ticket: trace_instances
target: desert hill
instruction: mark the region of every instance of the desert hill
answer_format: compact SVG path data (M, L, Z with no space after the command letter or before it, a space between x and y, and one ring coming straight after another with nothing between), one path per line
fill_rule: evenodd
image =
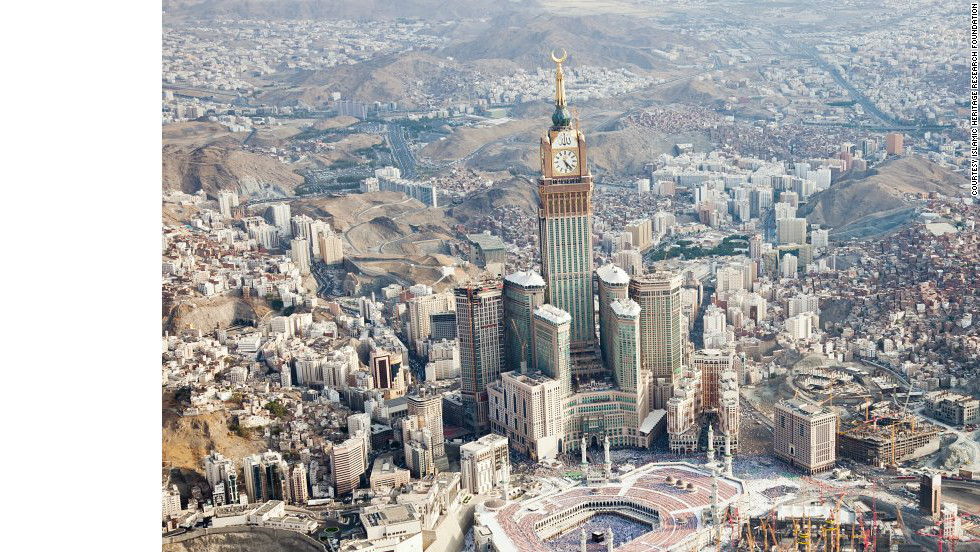
M936 192L950 196L957 196L965 193L959 186L965 181L964 177L921 157L905 157L886 161L866 174L846 177L828 189L814 195L800 211L801 216L805 216L809 222L833 228L833 234L843 237L873 235L888 231L904 223L912 214L912 207L903 198L903 194L921 194Z
M491 79L502 72L512 72L516 66L512 63L480 61L462 66L456 61L428 52L414 51L382 56L354 65L341 65L321 70L310 70L298 69L279 72L272 77L276 80L286 83L286 87L267 90L260 97L263 101L285 105L295 104L300 101L308 105L321 105L327 102L332 92L340 92L343 97L365 101L397 102L406 108L418 107L412 96L420 90L439 90L446 86L457 87L458 70L472 71L474 80Z
M465 222L472 218L480 217L506 206L515 207L532 216L536 211L538 203L537 185L528 179L516 177L496 183L492 187L472 193L460 204L446 209L446 214L461 222Z
M213 449L229 457L237 459L266 450L267 445L263 440L241 437L230 430L228 426L230 420L226 412L218 411L185 418L178 415L174 409L179 407L173 402L172 396L164 395L162 416L162 460L165 468L175 468L203 474L202 460Z
M424 17L430 18L434 15L441 20L456 20L470 17L490 15L516 9L514 4L492 0L472 0L465 2L448 2L444 0L400 0L396 2L385 0L164 0L163 5L167 22L186 20L203 20L219 18L244 19L351 19L355 20L364 18L385 19ZM525 7L534 3L526 2Z
M447 47L444 53L462 61L485 59L510 60L527 69L534 69L549 63L551 49L567 48L569 55L567 63L571 66L580 65L603 66L622 66L643 72L662 71L669 66L667 61L652 52L656 49L668 49L671 42L676 43L679 38L668 33L658 33L646 23L634 18L617 15L574 16L543 14L528 18L525 13L497 21L495 25L466 41Z
M198 329L206 333L211 332L218 327L226 328L241 320L259 320L271 310L262 299L251 298L247 300L240 297L226 296L217 296L209 298L196 298L191 302L187 302L177 305L164 305L165 312L164 329L174 333L186 329Z
M303 178L278 161L269 157L241 150L238 142L228 137L200 147L191 147L169 144L163 145L162 168L163 189L179 189L187 193L193 193L202 189L211 197L215 197L219 189L234 189L245 195L263 190L272 190L283 195L291 195L296 186L303 182Z

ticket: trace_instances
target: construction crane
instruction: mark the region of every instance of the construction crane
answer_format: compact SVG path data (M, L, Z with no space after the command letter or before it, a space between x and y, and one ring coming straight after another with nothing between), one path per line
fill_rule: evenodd
M510 321L516 336L518 336L521 346L521 364L522 372L527 372L526 359L526 340L522 337L514 319L512 317Z
M749 551L755 552L756 548L755 544L754 537L751 526L751 517L747 520L746 529L746 540L748 547Z

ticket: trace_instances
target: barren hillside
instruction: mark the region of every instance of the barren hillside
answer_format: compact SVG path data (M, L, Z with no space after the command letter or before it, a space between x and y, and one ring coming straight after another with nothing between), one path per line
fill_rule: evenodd
M187 147L169 144L163 146L162 169L163 189L178 189L191 194L203 188L210 197L216 197L218 190L233 189L244 195L256 193L262 190L271 190L284 195L291 195L296 186L303 182L303 178L292 171L289 167L270 157L240 150L239 142L227 138L199 147Z
M256 298L243 299L239 297L216 296L209 298L196 298L192 301L185 302L175 307L165 305L166 312L163 322L164 330L178 332L184 329L199 329L206 333L212 331L219 326L225 328L229 327L241 320L259 320L271 310L264 300Z
M238 459L265 450L267 444L260 438L242 438L228 429L229 418L225 412L214 412L191 417L181 417L171 410L175 405L165 396L162 417L162 460L164 468L179 468L203 474L202 460L211 450L215 450L230 458Z
M676 35L655 32L646 21L617 15L561 15L543 14L529 19L524 14L508 18L470 40L446 48L446 53L460 60L493 59L510 60L527 69L533 69L548 64L550 49L565 47L569 52L568 62L570 66L581 65L626 67L642 72L654 73L667 69L669 64L653 53L653 49L668 49L668 44L682 41Z
M534 183L522 178L511 178L511 179L496 183L490 188L473 193L460 205L446 209L446 214L463 223L471 218L485 216L494 210L507 206L512 206L520 209L530 216L536 212L538 200L537 187Z
M809 222L831 227L839 231L847 231L844 227L853 223L866 223L882 216L902 212L910 206L903 198L903 194L914 194L938 192L952 197L966 193L958 187L964 181L964 177L939 166L925 158L917 157L905 157L885 162L864 177L843 179L829 189L814 195L801 212ZM902 218L898 217L896 221L900 223Z

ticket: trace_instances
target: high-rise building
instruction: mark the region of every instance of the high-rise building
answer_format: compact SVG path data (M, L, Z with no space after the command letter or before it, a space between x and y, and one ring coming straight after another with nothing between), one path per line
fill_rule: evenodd
M508 441L506 437L494 434L488 434L475 441L467 443L460 447L460 463L462 475L462 487L472 494L481 494L502 485L505 489L509 487L510 471Z
M507 366L510 371L525 372L533 368L534 360L534 343L532 335L532 319L534 310L544 303L545 282L535 271L515 272L505 277L503 285L504 321L504 331L506 343L506 356Z
M779 264L779 271L781 276L785 278L795 278L798 271L798 257L790 253L785 253L782 257Z
M642 219L633 221L626 225L625 229L632 237L632 243L635 248L642 252L653 246L653 225L651 219Z
M635 249L625 249L614 253L612 259L614 264L621 267L628 275L633 276L643 274L643 257L639 251Z
M538 214L542 276L547 286L545 296L546 302L568 312L572 319L571 334L572 350L592 350L595 340L592 237L592 176L588 167L585 136L572 126L572 119L567 106L563 71L560 61L556 71L556 97L552 125L540 142L541 176L538 189L540 201Z
M310 255L309 242L304 238L295 238L291 240L290 255L291 259L301 273L305 275L310 273Z
M348 434L352 436L360 434L366 436L370 436L372 422L370 413L355 413L347 417L347 424ZM371 443L369 438L366 444L366 449L370 455L371 449Z
M229 476L234 476L236 472L236 467L234 461L225 457L220 453L216 451L212 451L204 460L204 468L206 479L213 491L219 484L224 484L225 495L224 500L227 504L230 484L229 483Z
M336 443L331 446L329 452L330 463L335 496L342 496L350 493L359 486L361 476L365 473L367 454L365 440L361 435L356 435L341 443Z
M819 299L817 296L808 294L800 294L788 300L787 316L792 317L804 313L814 313L819 314Z
M900 133L888 133L886 136L886 151L888 155L900 155L904 153L903 142L903 135Z
M752 260L756 260L761 258L762 252L762 246L763 240L761 234L754 234L749 241L749 256Z
M457 322L457 334L460 352L461 393L464 405L464 426L478 435L486 433L488 426L488 399L486 391L487 385L498 378L504 364L502 285L498 279L486 279L458 286L455 290Z
M612 340L613 333L609 331L612 315L611 306L612 302L618 299L626 299L629 295L629 275L621 268L613 264L607 264L597 269L599 309L600 347L602 358L607 369L612 370L612 361L611 354L613 345Z
M171 485L169 486L164 486L162 493L162 517L166 518L173 515L179 514L181 510L181 500L179 491L177 485Z
M773 444L775 456L809 474L830 470L836 462L836 414L829 408L804 402L797 399L788 399L776 403L774 421Z
M409 345L414 348L416 352L420 352L422 343L431 338L431 314L452 311L455 307L455 299L450 293L434 293L415 297L408 300L406 304L408 316L408 331Z
M393 343L380 343L372 342L369 351L369 366L373 379L375 388L384 390L387 399L403 396L409 382L405 381L407 369L403 369L403 353L400 347L392 347Z
M932 516L938 515L940 511L942 502L942 494L941 490L942 484L942 476L939 474L923 474L920 479L919 496L919 505L920 511L923 515Z
M564 399L559 381L543 375L539 372L533 371L526 374L511 372L502 372L500 380L489 386L491 428L495 432L507 437L512 448L536 461L555 458L559 453L559 444L564 434Z
M448 469L448 460L446 456L444 441L442 406L441 394L427 393L424 389L407 397L409 416L418 416L431 433L431 446L433 461L438 469L443 470Z
M628 298L617 298L610 305L610 317L608 322L609 342L611 346L610 364L616 382L621 390L629 392L637 392L640 379L639 375L641 366L640 355L640 328L639 324L641 309L637 303Z
M272 500L283 500L283 483L288 477L289 473L287 464L283 460L281 454L277 452L267 451L268 452L248 456L243 459L243 463L247 493L250 502L258 502Z
M286 203L272 205L267 212L267 216L270 223L278 229L280 236L287 237L291 236L291 220L290 205Z
M239 205L238 193L231 191L221 190L218 194L218 200L219 210L224 217L231 219L234 208Z
M729 341L729 336L726 315L725 311L714 305L710 305L707 309L703 317L703 347L706 349L714 349L724 347Z
M669 272L661 271L655 273L642 275L632 279L629 285L630 298L641 306L640 321L640 342L641 362L643 369L650 371L653 377L653 389L650 397L652 409L664 409L671 394L674 382L678 376L682 361L682 352L681 301L680 292L682 280L680 276Z
M425 418L418 415L408 415L402 421L402 439L405 462L413 477L422 478L435 472L433 436Z
M308 486L307 471L305 465L300 462L293 466L289 481L289 499L292 504L301 505L305 505L308 499Z
M806 243L806 232L807 222L805 218L787 218L777 220L777 240L779 244L802 244Z
M343 247L343 240L340 234L335 233L331 231L320 232L317 239L321 259L327 265L335 265L343 263L344 258Z
M457 328L456 313L453 311L433 313L430 316L430 337L433 341L450 340L457 340ZM455 297L451 301L453 310L455 307Z
M547 376L559 381L563 398L571 395L572 370L570 352L570 339L572 319L568 313L559 308L549 304L538 307L534 312L533 323L533 330L535 358L535 369Z
M811 244L814 248L825 247L829 246L829 231L826 229L812 229L810 235L811 233Z

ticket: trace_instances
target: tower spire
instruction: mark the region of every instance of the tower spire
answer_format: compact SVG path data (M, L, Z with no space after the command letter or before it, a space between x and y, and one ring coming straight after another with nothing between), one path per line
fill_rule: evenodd
M569 128L571 121L571 117L567 108L567 100L565 92L565 78L562 67L562 63L567 59L567 52L562 48L562 55L559 59L552 50L551 55L551 60L557 64L555 76L556 89L555 90L555 111L552 117L553 124L555 128Z
M562 64L567 58L567 52L562 48L562 55L560 58L555 56L554 51L551 52L551 60L557 64L557 67L555 76L556 86L556 92L555 101L556 107L563 107L567 106L567 100L565 95L564 74L562 68Z

